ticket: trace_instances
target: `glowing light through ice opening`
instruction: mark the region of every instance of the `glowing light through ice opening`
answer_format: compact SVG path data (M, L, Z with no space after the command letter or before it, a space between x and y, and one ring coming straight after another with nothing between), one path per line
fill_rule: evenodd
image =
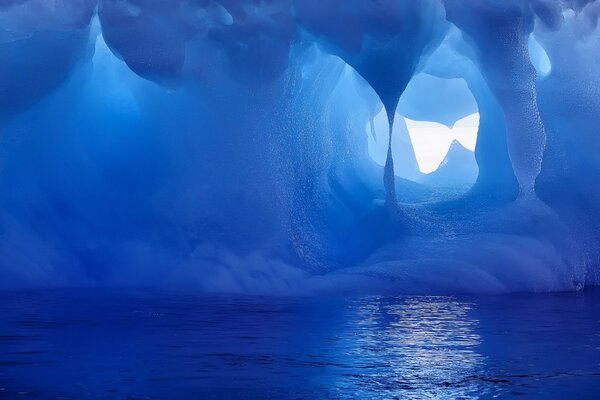
M467 149L471 151L475 150L480 117L478 112L457 121L451 129L444 125L429 121L415 121L404 117L408 130L420 171L424 173L430 173L436 170L446 155L453 140L457 140L460 143Z

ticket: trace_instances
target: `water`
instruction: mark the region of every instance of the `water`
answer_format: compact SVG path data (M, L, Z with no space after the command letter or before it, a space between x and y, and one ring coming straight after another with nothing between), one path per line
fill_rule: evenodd
M592 399L600 397L600 291L561 294L484 297L425 297L417 296L326 298L206 297L136 291L95 289L89 290L10 292L0 293L0 399L36 398L41 399L467 399L519 398Z

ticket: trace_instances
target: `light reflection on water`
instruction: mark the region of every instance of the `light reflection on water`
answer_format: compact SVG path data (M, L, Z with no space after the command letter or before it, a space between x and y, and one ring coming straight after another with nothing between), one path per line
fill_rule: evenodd
M431 297L416 296L307 299L243 297L202 297L101 290L85 291L52 291L1 293L0 298L0 399L22 397L82 399L92 398L139 399L336 399L486 399L495 397L590 398L600 391L600 303L598 293L481 298Z
M444 396L476 398L468 394L477 390L473 383L465 382L468 377L478 374L484 362L483 356L476 352L482 338L475 332L478 322L469 317L470 303L457 301L447 297L407 297L394 299L378 298L363 298L356 301L357 324L356 347L355 351L358 359L373 360L387 360L387 368L374 375L359 378L379 387L389 395L400 395L407 391L411 392L413 398L436 398Z

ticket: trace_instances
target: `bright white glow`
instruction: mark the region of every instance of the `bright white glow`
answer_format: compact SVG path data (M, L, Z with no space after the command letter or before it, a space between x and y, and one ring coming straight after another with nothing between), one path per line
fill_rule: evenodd
M529 38L528 45L528 49L531 61L537 72L539 78L544 78L548 76L551 72L552 67L551 62L545 50L532 34Z
M404 117L406 123L416 156L420 171L424 173L430 173L436 170L446 155L453 140L456 140L469 150L474 151L475 149L480 118L479 113L474 113L456 122L452 128L449 128L445 125L429 121L415 121Z

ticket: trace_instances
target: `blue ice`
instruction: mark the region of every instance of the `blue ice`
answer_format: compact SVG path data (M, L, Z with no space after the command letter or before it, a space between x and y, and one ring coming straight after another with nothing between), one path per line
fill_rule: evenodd
M596 132L600 122L600 34L598 1L490 0L391 0L387 1L339 0L55 0L15 0L0 2L0 267L2 288L86 286L151 286L207 292L297 294L340 292L409 293L490 293L577 290L600 283L600 140ZM457 122L477 115L468 140L457 134ZM420 122L439 130L438 139L430 139L412 128ZM420 160L428 154L433 166L424 170Z

